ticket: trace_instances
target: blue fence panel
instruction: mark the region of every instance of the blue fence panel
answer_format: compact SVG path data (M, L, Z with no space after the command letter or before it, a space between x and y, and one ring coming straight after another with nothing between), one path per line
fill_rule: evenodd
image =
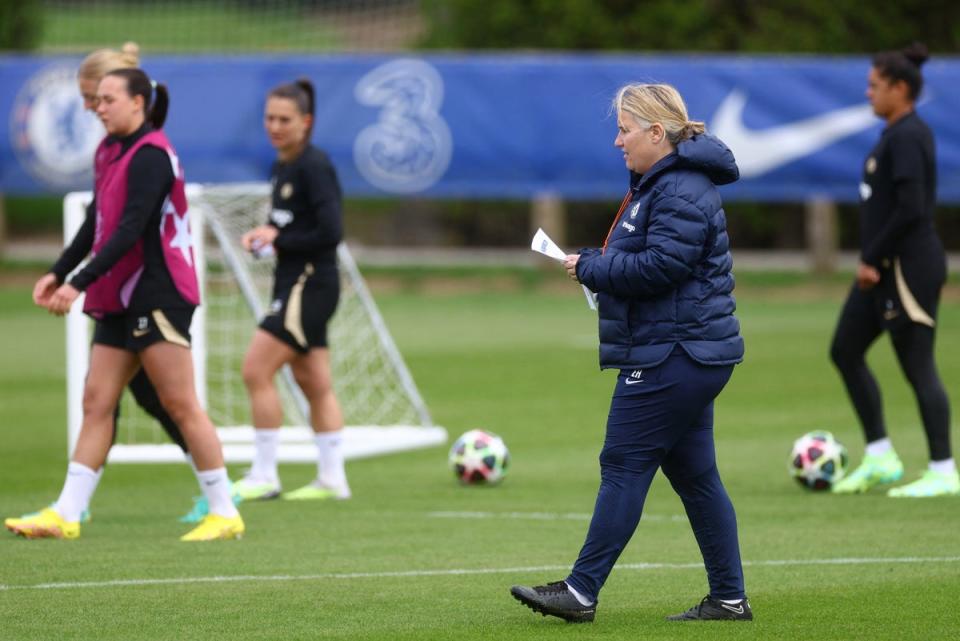
M552 55L479 55L466 54L395 58L382 56L241 57L147 57L143 66L152 76L168 85L172 100L166 129L192 182L263 181L274 155L262 130L263 96L274 85L305 75L316 84L318 99L314 141L331 155L348 194L486 198L524 198L550 191L571 199L615 198L623 192L627 179L620 152L612 146L617 127L609 105L618 86L630 81L660 81L674 84L685 97L692 118L702 120L735 151L744 178L723 190L728 200L789 201L821 196L843 201L856 201L863 160L883 128L864 98L868 58L779 57ZM74 84L78 58L0 57L0 128L0 190L9 193L57 193L89 186L91 152L104 131L94 117L84 111ZM937 137L940 200L960 203L960 81L960 60L941 58L924 67L927 85L919 110Z

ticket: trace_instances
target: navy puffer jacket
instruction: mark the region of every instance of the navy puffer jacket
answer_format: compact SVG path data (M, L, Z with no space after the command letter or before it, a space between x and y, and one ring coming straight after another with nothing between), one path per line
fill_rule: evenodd
M581 251L577 267L577 279L599 295L600 368L650 368L665 360L675 346L680 345L694 360L707 365L726 365L741 362L744 350L732 294L734 283L725 216L716 186L736 181L740 174L731 151L717 138L703 134L678 144L677 151L661 159L644 175L631 174L631 198L608 238L606 250L590 249Z

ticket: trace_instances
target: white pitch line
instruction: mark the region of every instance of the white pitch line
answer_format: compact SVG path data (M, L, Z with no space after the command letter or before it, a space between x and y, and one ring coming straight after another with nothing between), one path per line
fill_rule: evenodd
M0 585L0 591L65 589L194 584L207 583L264 582L339 580L378 578L404 578L501 574L529 574L538 572L569 571L570 565L548 565L538 566L498 568L418 570L344 573L328 573L304 575L248 575L137 579L122 579L103 581L64 582L16 585ZM941 557L899 557L883 558L859 557L824 559L791 559L756 561L744 561L743 566L754 567L808 566L825 565L868 565L936 563L960 563L960 556ZM617 570L702 569L703 563L640 563L620 564L614 567Z
M593 515L588 513L560 513L538 512L494 512L472 511L435 511L427 513L427 517L436 518L465 519L493 519L528 520L551 521L558 520L589 521ZM687 517L683 515L673 515L643 514L641 520L651 522L687 522Z

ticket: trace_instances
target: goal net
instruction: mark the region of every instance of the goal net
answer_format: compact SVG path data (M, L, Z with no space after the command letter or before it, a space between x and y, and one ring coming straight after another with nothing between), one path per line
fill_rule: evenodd
M253 53L392 51L410 49L426 31L419 0L40 0L38 10L42 12L43 35L39 43L42 53L67 53L84 54L101 47L117 48L125 41L136 41L148 57L157 54L210 53L247 55Z
M259 320L270 301L274 259L255 259L238 244L242 233L265 221L269 210L270 190L266 183L227 185L189 185L188 192L198 269L204 296L191 328L198 393L220 435L228 462L250 461L254 450L249 403L240 373L244 354ZM341 276L341 298L328 330L334 387L345 418L344 447L346 458L357 458L445 443L446 430L433 424L430 415L346 244L339 245L337 253ZM109 457L114 462L159 462L183 460L182 452L166 438L158 424L136 405L127 392L122 399L117 441ZM287 367L276 377L287 423L281 431L280 461L315 461L308 406ZM67 354L68 368L68 443L72 452L82 417L82 390L88 364L90 323L81 313L82 303L76 303L68 320ZM72 193L64 201L65 238L70 239L82 222L90 193Z

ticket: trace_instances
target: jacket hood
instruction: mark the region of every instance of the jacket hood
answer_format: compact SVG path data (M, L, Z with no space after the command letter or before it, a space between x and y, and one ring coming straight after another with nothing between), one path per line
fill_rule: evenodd
M693 137L679 144L676 150L658 161L644 174L630 173L630 188L637 189L642 184L652 180L656 176L670 169L680 168L693 170L704 174L716 185L722 185L734 182L739 179L739 170L732 152L720 139L705 133Z
M734 182L739 179L739 170L732 152L721 140L711 135L704 133L693 137L680 143L677 147L677 166L702 172L707 175L714 184L722 185Z

